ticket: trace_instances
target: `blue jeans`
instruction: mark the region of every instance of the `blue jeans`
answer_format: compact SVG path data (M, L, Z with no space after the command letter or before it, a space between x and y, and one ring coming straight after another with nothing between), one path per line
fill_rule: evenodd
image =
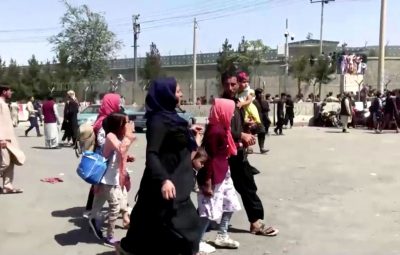
M30 126L25 132L26 134L30 133L28 132L34 128L36 129L37 136L38 135L40 135L40 132L37 118L36 116L34 117L29 117Z

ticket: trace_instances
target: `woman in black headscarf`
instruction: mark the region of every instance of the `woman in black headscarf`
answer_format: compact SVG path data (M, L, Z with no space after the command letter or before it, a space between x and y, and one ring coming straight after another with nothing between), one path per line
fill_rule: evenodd
M126 236L116 247L119 254L133 254L138 255L149 254L188 255L197 254L200 236L199 225L199 218L195 208L190 198L190 193L194 186L191 158L191 153L198 147L188 127L188 122L180 117L175 110L182 97L182 93L179 86L174 78L162 78L154 81L150 86L146 100L147 133L146 166L141 181L136 204L132 211L130 226Z

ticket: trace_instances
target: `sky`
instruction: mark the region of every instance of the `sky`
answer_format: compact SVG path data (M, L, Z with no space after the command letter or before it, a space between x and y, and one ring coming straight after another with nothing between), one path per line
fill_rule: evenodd
M68 0L71 5L88 5L91 10L103 14L109 25L109 29L116 34L116 38L122 42L123 46L114 57L119 58L133 58L133 49L132 14L140 14L141 31L138 43L138 57L144 57L153 41L162 55L170 55L193 54L193 20L196 16L198 21L197 40L197 51L203 53L219 51L226 37L235 48L243 36L249 40L261 39L264 43L272 48L284 43L285 23L286 17L289 21L289 32L295 36L295 40L305 40L308 33L313 33L313 39L319 39L321 3L310 4L310 0L113 0ZM61 31L60 20L65 11L64 4L58 0L0 0L0 8L3 12L0 16L0 57L8 63L11 58L16 59L18 64L25 65L33 53L39 61L52 60L55 54L52 50L53 46L48 41L49 37ZM333 40L346 43L350 46L379 45L380 0L334 0L325 5L323 40ZM386 43L390 45L400 45L400 0L387 0Z

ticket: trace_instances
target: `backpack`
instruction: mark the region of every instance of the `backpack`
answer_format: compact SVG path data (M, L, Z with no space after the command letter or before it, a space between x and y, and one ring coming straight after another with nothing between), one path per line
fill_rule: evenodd
M74 148L75 150L76 156L79 157L82 153L83 152L90 151L94 151L95 147L96 140L96 136L92 125L91 124L86 122L86 123L81 124L78 129L76 143Z

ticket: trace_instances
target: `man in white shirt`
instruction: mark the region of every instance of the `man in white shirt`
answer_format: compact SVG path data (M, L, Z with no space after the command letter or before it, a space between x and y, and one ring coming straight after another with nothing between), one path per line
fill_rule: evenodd
M1 194L10 194L23 193L22 189L17 189L13 186L14 174L14 166L23 164L25 160L25 155L19 148L12 123L10 112L8 105L5 101L11 99L12 92L9 86L5 84L0 84L0 150L1 150L0 157L0 175L3 179L3 185L0 191Z
M37 110L34 109L34 104L33 106L34 98L32 95L27 103L26 108L27 112L28 110L30 126L25 132L25 136L28 136L29 131L33 129L34 127L36 130L37 136L40 137L42 136L40 132L37 117Z

